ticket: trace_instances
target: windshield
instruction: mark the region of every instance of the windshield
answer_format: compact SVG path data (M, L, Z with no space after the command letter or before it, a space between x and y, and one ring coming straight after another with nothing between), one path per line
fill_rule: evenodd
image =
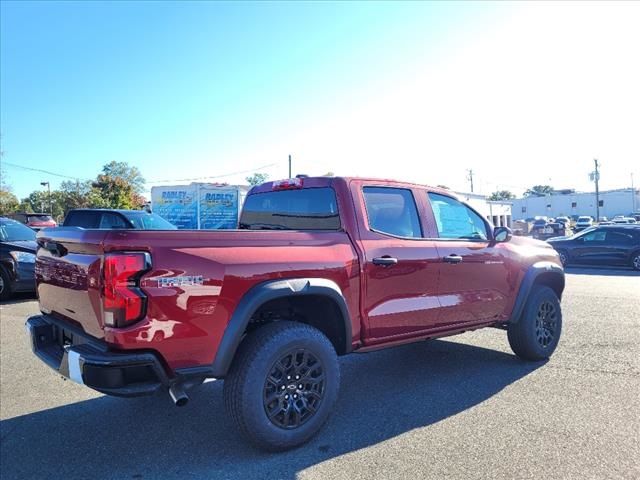
M578 220L578 222L588 222L592 220L591 217L579 217Z
M23 241L35 241L36 235L35 231L16 221L2 221L0 224L0 241L6 242Z
M175 226L156 214L151 214L144 212L129 212L125 215L133 224L136 229L153 230L174 230L178 228Z

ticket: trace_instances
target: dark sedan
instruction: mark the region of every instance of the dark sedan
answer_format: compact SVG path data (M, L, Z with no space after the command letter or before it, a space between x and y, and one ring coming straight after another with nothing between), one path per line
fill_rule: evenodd
M631 266L636 270L640 270L640 226L628 225L606 225L590 228L570 237L549 239L548 241L559 254L563 265L575 264L594 265L608 265Z
M36 232L19 222L11 219L0 217L0 300L6 300L15 292L35 290L35 276L34 272L36 245Z

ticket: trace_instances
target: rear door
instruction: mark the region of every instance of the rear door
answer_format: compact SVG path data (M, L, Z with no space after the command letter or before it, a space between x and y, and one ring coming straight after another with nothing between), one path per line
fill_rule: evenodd
M508 301L515 288L516 273L507 250L500 244L491 243L492 229L482 216L465 204L450 196L431 192L422 192L428 200L430 207L427 211L427 215L432 214L437 230L436 244L440 265L439 288L438 292L439 300L442 306L437 323L442 327L460 323L479 322L505 319Z
M611 265L622 265L628 263L632 250L636 249L640 246L634 238L633 233L631 229L621 229L617 230L609 229L606 232L605 244L602 256L599 260L600 263Z
M418 211L419 202L415 195L416 191L410 187L405 188L371 184L354 181L352 185L353 198L365 214L357 217L360 238L359 245L364 258L362 281L362 312L365 319L365 343L369 344L415 336L422 332L436 327L440 305L437 296L438 267L439 259L433 240L426 240Z

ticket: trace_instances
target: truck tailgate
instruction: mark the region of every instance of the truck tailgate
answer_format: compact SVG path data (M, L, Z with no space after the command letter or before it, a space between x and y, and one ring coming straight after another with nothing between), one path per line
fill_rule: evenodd
M73 227L42 230L37 236L38 246L36 265L36 281L41 310L71 322L91 336L98 338L104 338L102 306L100 297L101 281L101 267L103 255L103 241L108 231L88 230Z

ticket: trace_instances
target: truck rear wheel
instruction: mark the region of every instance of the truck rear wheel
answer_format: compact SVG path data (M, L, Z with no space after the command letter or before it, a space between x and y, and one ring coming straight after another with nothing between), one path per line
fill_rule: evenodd
M327 419L337 399L340 377L337 356L332 344L319 330L305 324L286 321L280 321L263 326L250 334L242 341L224 385L224 396L226 409L242 435L257 447L272 451L286 450L303 444L318 432Z
M535 286L528 299L521 317L515 324L511 324L508 328L508 339L513 352L519 357L525 360L536 361L548 359L554 352L558 344L562 327L562 315L560 302L556 294L551 288L544 286Z

